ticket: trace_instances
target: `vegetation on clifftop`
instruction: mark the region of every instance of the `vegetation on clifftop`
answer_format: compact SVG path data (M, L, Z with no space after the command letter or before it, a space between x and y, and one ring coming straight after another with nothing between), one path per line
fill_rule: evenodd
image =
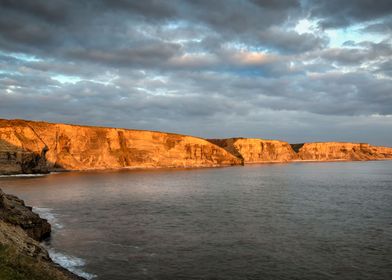
M11 246L3 245L0 244L0 279L3 280L60 280L70 279L56 271L50 269L48 265L44 262L32 257L23 255L18 253L16 249Z

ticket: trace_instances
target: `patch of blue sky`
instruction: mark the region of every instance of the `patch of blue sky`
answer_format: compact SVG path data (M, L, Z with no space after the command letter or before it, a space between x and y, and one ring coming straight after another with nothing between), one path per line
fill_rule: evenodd
M33 55L26 54L24 53L20 53L8 52L0 51L0 55L5 56L11 57L22 61L29 62L38 62L43 60Z
M83 80L81 78L76 76L60 75L54 75L56 76L52 76L51 79L55 80L63 84L69 83L74 84L78 83L79 82Z
M225 48L235 50L253 52L267 52L271 50L271 49L264 46L258 45L252 45L241 42L235 41L230 41L232 42L228 42L223 45Z
M3 76L20 76L23 74L21 73L16 71L4 70L0 70L0 79L2 75Z
M381 42L382 40L386 39L386 35L378 33L374 33L364 32L363 29L367 26L363 24L357 24L347 28L326 30L325 32L330 39L330 47L342 47L345 42L349 41L353 41L354 43L358 43L366 41L377 43Z
M306 18L300 20L294 28L295 31L300 34L307 33L320 34L320 32L324 32L329 38L329 47L336 48L345 47L344 42L351 41L355 43L359 43L365 41L369 41L374 43L378 43L387 38L387 35L378 33L365 32L364 29L367 25L377 22L371 22L356 24L350 26L345 28L329 29L321 31L318 25L317 21L312 21Z
M235 68L235 69L228 67L222 69L219 71L225 71L223 72L228 73L236 76L245 77L257 77L264 76L266 77L271 75L271 73L270 73L265 69L258 67L251 67Z
M103 77L95 79L86 79L81 77L69 75L58 74L53 76L52 75L51 79L59 82L62 84L75 84L84 81L84 82L88 82L105 85L106 86L110 85L113 81L117 79L119 77L116 75L107 75Z
M184 27L188 25L184 22L180 21L170 21L162 27L165 27L163 28L172 29L176 29L180 27Z

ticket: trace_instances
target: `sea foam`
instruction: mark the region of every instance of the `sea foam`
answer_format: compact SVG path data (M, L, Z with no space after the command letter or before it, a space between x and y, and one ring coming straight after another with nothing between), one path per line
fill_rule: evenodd
M49 208L37 207L33 207L33 212L37 213L41 217L47 220L52 225L54 230L62 229L64 226L60 223L59 222L56 214L52 213L53 209Z
M42 177L47 175L49 174L13 174L11 175L0 175L0 178L13 177Z
M94 278L97 276L83 271L82 267L85 266L85 262L83 259L60 252L52 248L46 244L44 245L48 251L49 255L53 261L77 275L89 280ZM61 230L64 226L60 223L56 214L54 213L52 208L37 207L33 207L33 211L38 214L43 218L48 220L48 222L52 225L54 230Z
M51 248L52 249L48 249L49 255L53 261L77 275L87 279L92 279L96 277L96 275L83 271L83 266L85 266L85 262L83 259L73 256L62 253Z

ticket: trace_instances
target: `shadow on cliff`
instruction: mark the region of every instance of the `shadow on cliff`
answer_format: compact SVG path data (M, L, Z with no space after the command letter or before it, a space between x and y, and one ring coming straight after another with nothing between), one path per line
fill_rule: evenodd
M295 151L294 152L298 154L300 150L304 145L306 143L298 143L296 144L290 144L291 148Z
M26 174L49 173L51 169L58 169L64 170L61 166L47 160L46 155L48 148L45 146L39 153L10 143L0 138L0 175Z

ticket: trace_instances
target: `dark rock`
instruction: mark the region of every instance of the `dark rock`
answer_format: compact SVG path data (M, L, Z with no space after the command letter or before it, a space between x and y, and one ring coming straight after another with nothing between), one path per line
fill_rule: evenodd
M0 219L8 223L16 226L20 226L30 237L38 241L40 241L50 236L51 226L46 219L39 218L39 215L33 212L31 207L25 205L24 201L12 195L6 194L0 189Z
M35 213L31 211L32 207L26 206L22 200L12 195L4 194L0 188L0 276L1 280L5 274L6 279L22 279L41 280L45 279L56 280L81 280L85 279L76 275L52 261L47 251L43 245L38 242L50 235L51 228L47 220L41 218Z

